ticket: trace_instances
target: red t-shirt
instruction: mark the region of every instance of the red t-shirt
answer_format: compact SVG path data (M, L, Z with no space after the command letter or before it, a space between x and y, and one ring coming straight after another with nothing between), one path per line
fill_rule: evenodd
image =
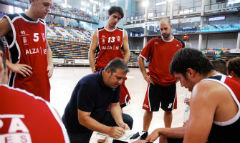
M124 33L122 29L118 28L113 29L115 30L110 31L104 28L100 28L99 30L98 28L98 42L97 53L96 64L96 68L97 70L101 70L103 68L112 60L117 57L123 59L124 57L122 52L123 42L123 37Z
M154 83L156 83L163 86L168 86L176 82L176 78L175 78L170 74L169 69L170 64L172 59L174 55L179 49L184 48L184 44L180 41L176 39L175 38L169 41L166 41L162 39L158 38L152 38L143 49L140 54L143 58L147 60L149 59L149 65L148 70L149 68L149 74Z
M37 21L33 21L24 14L18 15L20 14L16 14L12 15L5 16L8 20L11 26L13 33L13 37L6 37L8 42L8 46L9 60L13 63L27 64L32 67L32 74L27 77L23 77L22 75L11 72L9 76L9 85L17 88L24 89L33 94L41 97L50 102L50 86L47 69L48 64L47 59L46 35L46 29L45 24L43 20L39 19Z
M6 86L0 85L0 118L0 142L3 143L68 143L69 139L65 128L57 114L54 110L49 104L49 103L44 100L40 97L34 96L30 94L25 91L18 89L14 89Z

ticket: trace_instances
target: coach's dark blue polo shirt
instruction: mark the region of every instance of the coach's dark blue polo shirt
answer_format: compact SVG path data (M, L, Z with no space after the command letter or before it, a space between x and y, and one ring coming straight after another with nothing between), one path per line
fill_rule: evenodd
M65 109L63 117L63 121L68 132L75 133L84 132L88 130L88 129L78 123L78 115L77 110L79 109L86 112L91 112L91 117L100 122L101 122L103 118L108 106L112 103L115 103L119 101L119 97L120 87L113 89L106 86L103 81L102 75L102 71L99 71L99 72L92 74L86 76L81 79L75 87L70 100Z

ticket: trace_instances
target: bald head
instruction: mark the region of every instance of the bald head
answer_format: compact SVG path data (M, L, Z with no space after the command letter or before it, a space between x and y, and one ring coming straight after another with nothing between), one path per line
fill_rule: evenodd
M160 25L165 24L170 26L171 24L170 19L168 18L162 18L160 21Z
M164 40L170 40L174 37L171 35L172 25L170 22L170 19L166 18L164 18L160 20L160 27L161 35Z

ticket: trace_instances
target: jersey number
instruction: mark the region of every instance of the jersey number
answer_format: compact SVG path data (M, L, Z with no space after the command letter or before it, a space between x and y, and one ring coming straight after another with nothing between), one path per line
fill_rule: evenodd
M115 41L115 37L108 37L108 43L114 43Z
M34 33L34 39L33 37L34 42L38 42L39 40L39 33Z

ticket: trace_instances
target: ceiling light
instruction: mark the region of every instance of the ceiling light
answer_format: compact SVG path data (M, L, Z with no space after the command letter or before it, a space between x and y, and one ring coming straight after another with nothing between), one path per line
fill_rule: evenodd
M162 5L166 4L166 1L164 1L156 3L156 5Z

